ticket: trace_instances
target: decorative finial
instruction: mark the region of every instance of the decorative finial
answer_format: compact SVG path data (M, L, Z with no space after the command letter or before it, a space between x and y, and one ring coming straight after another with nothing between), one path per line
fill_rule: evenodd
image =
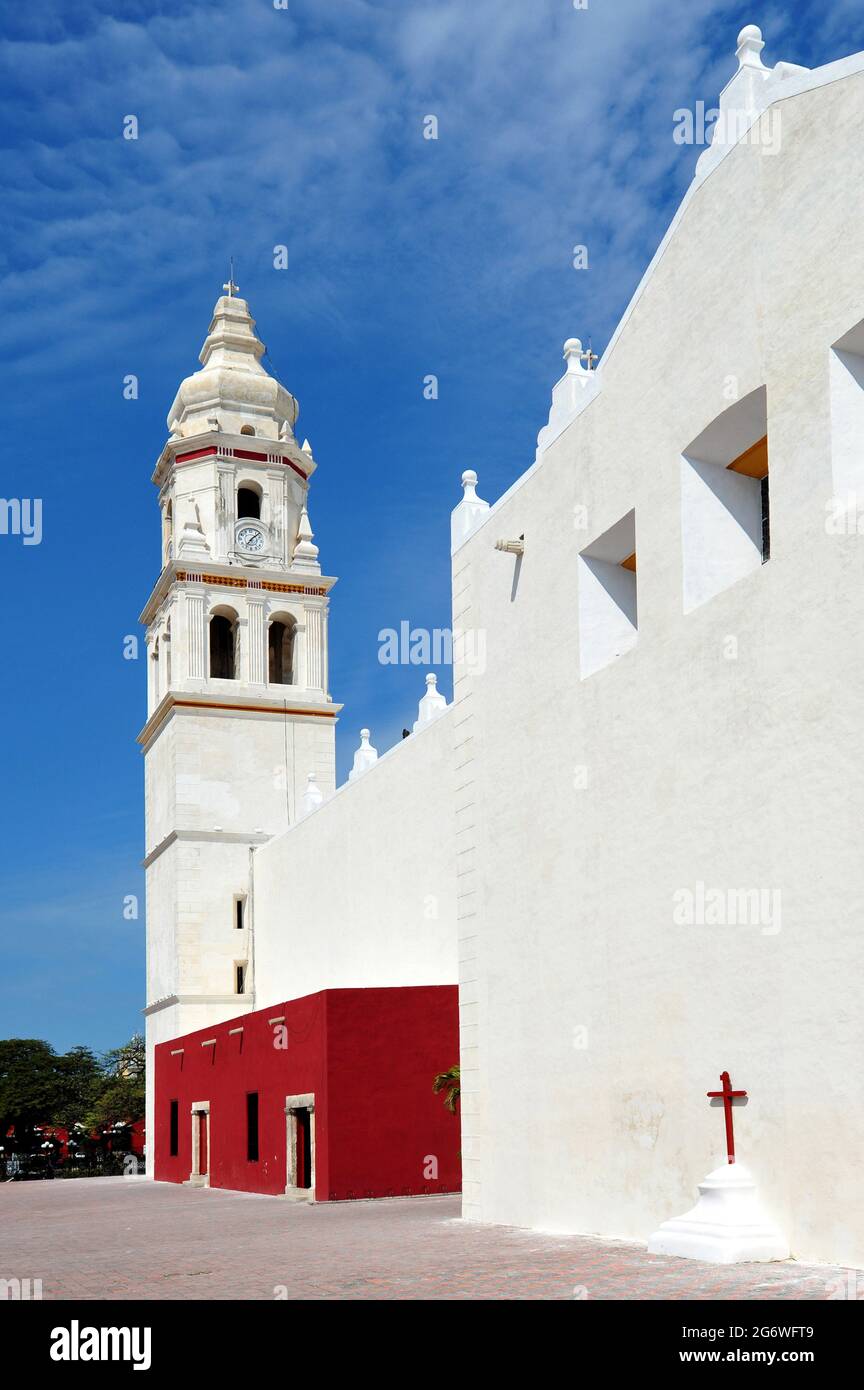
M572 366L577 367L581 360L583 354L581 340L577 338L570 338L564 343L563 350L563 356L568 365L568 371Z
M361 744L359 748L355 751L352 770L349 774L349 780L355 780L370 767L374 765L378 758L378 752L370 743L370 731L367 727L360 731Z
M229 281L222 286L229 298L234 296L239 289L239 285L234 282L234 265L233 256L230 259L230 266Z
M317 776L314 771L307 774L307 785L303 795L301 809L301 816L306 816L320 806L324 799L323 794L317 783Z
M313 533L305 505L302 510L298 528L297 539L292 556L291 569L295 571L302 571L320 574L320 566L318 559L319 549L313 542Z
M477 496L476 489L479 477L474 469L466 469L460 477L463 490L463 496L451 515L451 546L454 551L464 542L480 522L482 518L489 510L489 503Z
M418 706L418 718L413 727L416 732L434 719L447 708L446 699L437 691L437 677L433 672L426 675L426 691Z
M739 69L746 66L764 68L760 55L765 46L760 28L755 25L748 25L743 28L738 36L737 56L739 61Z
M301 447L302 451L306 453L311 459L312 456L312 450L310 442L307 437L305 438Z

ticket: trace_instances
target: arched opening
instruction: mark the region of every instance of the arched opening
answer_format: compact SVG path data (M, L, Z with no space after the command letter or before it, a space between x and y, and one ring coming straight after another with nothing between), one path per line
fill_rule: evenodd
M268 632L268 678L270 684L294 685L294 643L296 624L289 616L272 619Z
M214 613L210 619L209 636L210 678L235 679L236 651L236 630L234 618L223 613Z
M256 432L254 428L250 425L246 424L241 427L240 434L243 435L250 435L254 436Z
M237 519L260 519L261 511L261 495L260 491L249 485L238 487L237 498Z

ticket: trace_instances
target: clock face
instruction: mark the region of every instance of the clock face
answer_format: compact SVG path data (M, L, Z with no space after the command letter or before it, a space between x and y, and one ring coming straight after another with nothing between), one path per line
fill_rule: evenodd
M237 543L240 548L252 552L258 552L262 551L264 544L264 537L261 531L256 528L249 526L244 526L237 533Z

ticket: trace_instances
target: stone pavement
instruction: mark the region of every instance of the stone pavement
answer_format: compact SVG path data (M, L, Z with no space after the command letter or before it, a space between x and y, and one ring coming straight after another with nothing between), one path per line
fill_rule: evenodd
M276 1198L119 1178L0 1184L0 1279L42 1279L43 1299L270 1300L274 1298L360 1300L571 1300L578 1297L599 1300L824 1300L849 1296L847 1271L793 1263L722 1267L647 1254L643 1246L584 1237L543 1235L511 1228L482 1226L461 1222L459 1197L408 1198L311 1206ZM864 1295L864 1275L859 1275L860 1296Z

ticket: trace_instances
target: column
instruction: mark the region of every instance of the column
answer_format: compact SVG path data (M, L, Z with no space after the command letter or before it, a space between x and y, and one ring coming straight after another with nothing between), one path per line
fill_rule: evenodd
M206 627L204 613L204 588L200 590L186 592L186 673L188 678L194 680L204 680L206 673Z
M248 638L248 679L251 684L264 685L267 677L266 664L266 638L264 618L264 600L257 598L249 598L247 602L248 616L247 634Z

